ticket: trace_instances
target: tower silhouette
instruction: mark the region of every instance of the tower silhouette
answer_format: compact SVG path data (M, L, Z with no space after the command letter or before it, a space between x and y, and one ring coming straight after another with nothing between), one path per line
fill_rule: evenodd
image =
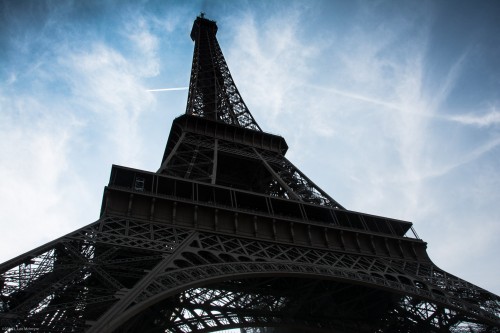
M217 24L200 15L195 21L190 35L195 43L186 113L174 119L159 171L151 172L113 165L109 183L104 192L100 220L0 265L1 285L0 321L3 332L209 332L238 327L248 332L500 332L500 297L444 271L433 264L426 252L426 243L417 237L411 223L347 210L314 183L285 157L288 147L284 138L262 131L243 101L234 83L216 38Z

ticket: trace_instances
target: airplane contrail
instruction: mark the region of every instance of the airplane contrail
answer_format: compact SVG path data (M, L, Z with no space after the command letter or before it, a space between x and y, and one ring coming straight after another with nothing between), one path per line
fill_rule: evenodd
M187 90L190 87L178 87L176 88L167 88L153 89L149 89L146 91L151 92L168 91Z

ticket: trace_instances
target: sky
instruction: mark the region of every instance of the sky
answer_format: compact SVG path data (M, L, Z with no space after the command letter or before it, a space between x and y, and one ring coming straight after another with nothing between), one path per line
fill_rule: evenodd
M499 295L500 287L500 1L327 1L312 0L254 1L126 1L0 0L0 263L97 220L112 163L155 172L159 168L172 120L185 112L193 49L189 35L194 18L202 11L219 25L218 39L236 85L259 126L265 131L283 136L290 146L287 157L305 174L347 209L414 222L418 236L428 243L429 256L438 267Z

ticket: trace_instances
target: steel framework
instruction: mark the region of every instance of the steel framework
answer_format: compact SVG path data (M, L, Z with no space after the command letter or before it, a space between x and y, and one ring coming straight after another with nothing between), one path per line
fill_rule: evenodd
M100 220L0 265L0 321L3 332L212 332L237 327L246 332L500 332L500 297L435 267L426 252L426 243L419 239L411 223L347 210L316 185L285 157L288 146L282 137L263 132L250 113L236 88L216 38L217 24L200 16L195 20L191 34L195 44L188 101L186 113L174 120L160 168L156 173L117 166L112 167L110 181L104 192Z

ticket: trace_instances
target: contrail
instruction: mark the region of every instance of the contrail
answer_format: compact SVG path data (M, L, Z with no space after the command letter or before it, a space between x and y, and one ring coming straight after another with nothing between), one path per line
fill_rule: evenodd
M344 91L329 87L324 87L313 85L309 85L310 87L334 93L335 94L339 95L353 99L362 101L370 103L377 105L383 106L390 109L401 111L402 109L398 106L394 104L389 103L375 99L359 94L346 91Z
M175 88L166 88L156 89L152 89L146 90L149 92L154 92L165 91L169 91L186 90L190 88L188 87L179 87Z

